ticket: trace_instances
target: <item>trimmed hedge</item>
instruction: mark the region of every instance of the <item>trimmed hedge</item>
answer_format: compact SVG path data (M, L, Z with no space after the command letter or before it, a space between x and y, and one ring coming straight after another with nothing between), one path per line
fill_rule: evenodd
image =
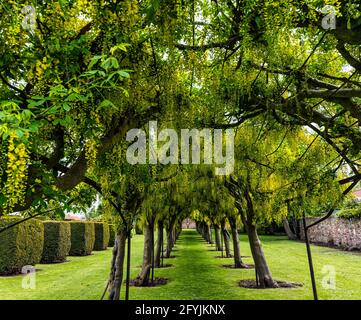
M108 223L99 222L95 222L94 224L95 230L95 235L94 250L97 251L106 250L108 246L110 236L110 232Z
M66 257L69 253L71 245L71 228L69 222L55 221L44 221L44 245L41 263L58 263L66 261Z
M40 262L42 255L44 239L44 227L42 222L36 219L30 219L7 230L1 233L0 234L0 275L8 275L20 273L22 268L27 265L34 265ZM0 229L12 224L22 219L19 218L10 217L12 218L4 218L0 219Z
M337 213L337 217L341 218L350 219L354 218L356 219L361 218L361 208L346 208L348 209L343 209Z
M93 249L95 240L95 234L94 223L90 222L78 221L70 221L69 223L71 227L71 248L69 254L71 256L81 256L90 255Z
M116 234L114 228L115 227L111 224L109 224L109 232L110 234L108 246L111 247L113 247L115 244L115 240Z

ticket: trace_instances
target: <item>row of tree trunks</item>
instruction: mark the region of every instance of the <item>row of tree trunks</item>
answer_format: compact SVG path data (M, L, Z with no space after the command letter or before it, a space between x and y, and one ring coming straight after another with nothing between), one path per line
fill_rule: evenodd
M243 262L241 258L240 251L239 238L236 221L235 217L230 216L228 218L230 225L232 237L234 262L235 268L244 268L247 266ZM225 245L225 257L232 257L231 251L230 240L230 235L226 227L226 222L227 221L223 220L221 226L223 236ZM198 222L196 227L198 232L208 243L212 243L210 236L210 227L207 223L203 222ZM216 236L216 246L217 242L221 250L220 230L215 232Z
M120 292L123 279L124 267L125 249L126 245L127 233L125 230L118 231L112 253L111 268L109 279L109 295L108 300L120 300Z
M205 222L202 221L197 224L197 229L198 233L202 236L204 240L210 244L214 244L213 243L211 235L211 229L209 225Z
M144 240L143 257L142 268L136 280L138 286L145 286L149 285L150 281L154 279L154 268L161 268L161 261L163 257L169 258L176 241L180 234L181 229L175 227L175 222L171 223L167 228L166 232L167 240L166 254L164 255L163 249L164 223L162 220L158 220L157 227L157 238L156 247L155 249L154 232L154 220L146 222L148 223L145 225L144 236Z
M156 254L154 254L154 220L152 220L147 222L144 232L144 244L142 268L136 280L139 286L148 286L150 279L154 277L154 267L161 267L161 259L163 256L163 233L164 223L160 219L158 222L158 232L157 239ZM127 232L122 229L117 234L112 253L111 268L109 279L109 300L119 300L124 271L124 265L126 246ZM172 222L167 230L167 256L169 257L175 243L181 232L181 226L177 228L173 228L176 223Z

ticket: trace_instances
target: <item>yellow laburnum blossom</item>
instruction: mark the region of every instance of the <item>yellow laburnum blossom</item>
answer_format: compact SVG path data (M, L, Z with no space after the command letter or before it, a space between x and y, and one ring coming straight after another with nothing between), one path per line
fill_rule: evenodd
M7 155L7 166L6 170L7 178L5 185L5 192L7 199L6 211L11 212L15 206L15 205L23 203L26 189L27 165L28 158L29 158L25 144L21 142L16 142L16 134L11 134L9 137Z
M95 164L96 159L97 155L97 145L95 140L93 139L89 139L86 143L85 150L86 148L86 158L88 165L89 168L92 168Z

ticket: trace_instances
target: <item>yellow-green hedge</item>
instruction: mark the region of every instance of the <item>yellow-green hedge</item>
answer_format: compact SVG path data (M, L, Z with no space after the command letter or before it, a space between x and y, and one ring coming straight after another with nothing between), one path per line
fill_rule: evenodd
M94 223L90 222L78 221L72 221L68 223L70 223L71 229L71 248L69 254L71 256L81 256L90 255L93 249L95 240L95 234Z
M40 262L42 256L44 239L44 227L42 221L35 219L30 219L15 226L1 233L0 234L0 275L8 275L21 272L22 267L29 265L35 266L34 265ZM4 218L0 219L0 229L12 224L22 219L19 218L10 217L12 218Z
M71 245L71 228L69 222L57 221L44 221L44 245L41 263L54 263L65 262L66 258L69 253Z
M110 234L108 246L111 247L113 247L115 243L115 238L116 234L114 229L114 225L110 224L109 225L109 234Z
M95 222L94 224L95 230L95 237L94 250L97 251L106 250L108 246L110 234L109 227L108 223L99 222Z

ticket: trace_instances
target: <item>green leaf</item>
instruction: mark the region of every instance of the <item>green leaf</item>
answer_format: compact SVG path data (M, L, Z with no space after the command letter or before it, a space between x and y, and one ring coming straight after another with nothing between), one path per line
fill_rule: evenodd
M48 111L50 114L54 114L58 112L59 106L57 105L55 105L51 107Z
M23 138L24 137L24 133L22 129L19 128L15 130L15 133L19 139Z
M35 121L33 122L31 122L28 129L29 129L29 131L34 133L38 131L39 127L39 122Z
M110 49L110 53L113 55L117 50L121 50L122 51L127 52L127 47L131 46L130 45L130 44L123 43L118 45L117 45L113 47Z
M24 121L28 121L33 115L33 114L30 110L26 109L22 111L22 117Z
M89 71L91 68L92 70L92 68L99 60L103 58L103 56L99 55L98 56L94 56L91 60L88 66Z
M73 119L68 115L66 115L65 118L59 120L59 124L61 124L63 126L71 125L73 123Z
M109 100L106 99L102 101L99 106L101 108L106 108L110 107L112 108L116 106Z
M106 70L110 69L111 68L117 69L119 68L119 64L117 59L114 57L109 57L109 58L102 62L101 67Z
M71 107L69 104L65 103L64 102L63 107L64 111L68 111L72 108Z
M124 78L130 78L130 76L128 72L124 70L119 70L121 71L117 71L117 72L119 75L120 76Z

